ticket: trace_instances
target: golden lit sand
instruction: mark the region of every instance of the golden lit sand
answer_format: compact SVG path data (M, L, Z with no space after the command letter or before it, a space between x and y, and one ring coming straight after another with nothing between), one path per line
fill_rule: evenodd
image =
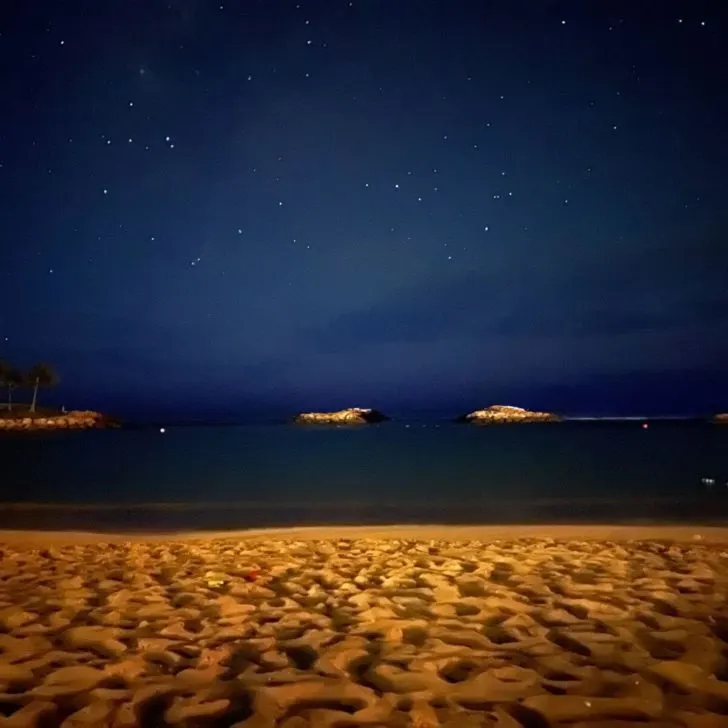
M397 526L281 529L209 534L139 535L78 533L0 532L0 727L42 727L225 726L304 728L308 726L534 727L550 725L615 726L632 723L709 728L728 725L728 528L624 526L492 527Z

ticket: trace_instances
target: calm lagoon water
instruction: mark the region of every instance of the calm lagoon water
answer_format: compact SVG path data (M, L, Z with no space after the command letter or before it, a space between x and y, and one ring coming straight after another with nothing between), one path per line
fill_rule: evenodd
M0 527L123 529L228 528L290 524L438 522L443 523L480 523L692 521L728 522L728 428L699 423L653 422L646 431L637 422L481 427L448 424L392 422L360 428L305 428L286 425L199 427L170 426L163 435L157 428L7 436L0 439Z

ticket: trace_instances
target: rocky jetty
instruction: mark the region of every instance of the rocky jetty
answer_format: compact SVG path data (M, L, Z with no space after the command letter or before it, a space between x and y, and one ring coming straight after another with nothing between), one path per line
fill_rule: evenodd
M97 429L120 427L119 422L107 416L95 411L70 411L70 412L52 416L16 417L8 417L0 418L0 432L27 432L45 430L64 430Z
M559 417L552 413L532 411L513 406L501 405L493 405L485 409L475 411L457 418L456 421L477 424L523 423L546 422L555 422L560 421Z
M293 421L298 424L370 424L387 421L390 419L376 409L355 407L333 412L318 412L300 413L296 415Z
M563 728L635 726L662 728L719 728L726 725L728 698L725 601L728 577L725 547L697 543L588 541L527 538L500 541L336 538L310 541L267 536L255 542L234 538L56 545L50 543L0 544L0 725L16 728L116 728L230 726L234 728L314 727L451 728Z
M720 413L722 414L717 414L713 417L713 421L716 423L721 424L728 424L728 413Z

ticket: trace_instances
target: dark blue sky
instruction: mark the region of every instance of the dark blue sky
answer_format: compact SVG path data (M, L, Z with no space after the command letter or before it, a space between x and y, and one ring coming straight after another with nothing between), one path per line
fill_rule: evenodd
M54 362L64 382L50 398L59 403L123 412L246 413L362 405L395 412L416 409L467 410L497 402L576 413L690 413L728 408L728 13L719 2L474 2L150 0L16 2L6 8L0 41L0 66L5 70L0 121L0 357L26 367L38 359Z

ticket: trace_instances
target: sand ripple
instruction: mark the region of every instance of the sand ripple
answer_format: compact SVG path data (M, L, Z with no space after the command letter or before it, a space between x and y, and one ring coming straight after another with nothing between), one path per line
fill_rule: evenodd
M248 540L221 538L197 541L119 542L42 547L31 543L0 546L0 726L20 728L106 726L246 727L377 726L538 728L549 725L626 725L631 723L710 728L728 725L728 555L723 546L694 543L592 541L527 538L487 542L404 539L295 540L280 538Z

